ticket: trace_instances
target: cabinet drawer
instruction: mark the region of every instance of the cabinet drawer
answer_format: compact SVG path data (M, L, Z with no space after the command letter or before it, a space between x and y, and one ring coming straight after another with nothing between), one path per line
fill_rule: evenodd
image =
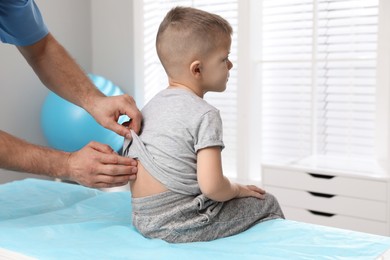
M378 201L335 195L316 193L284 188L268 186L264 186L266 191L276 196L280 204L309 210L319 212L323 212L332 215L339 215L355 217L385 222L387 221L387 210L386 203Z
M301 171L278 169L279 168L264 167L263 172L262 181L264 186L271 186L286 187L294 189L304 190L337 195L343 195L358 198L370 199L374 200L383 201L387 201L387 183L384 181L380 181L365 179L361 179L352 177L327 175L315 173L309 173Z
M300 221L315 224L323 225L352 230L380 235L389 236L390 232L388 225L386 223L356 218L345 216L336 215L330 216L317 215L307 210L303 209L285 206L282 206L286 219Z

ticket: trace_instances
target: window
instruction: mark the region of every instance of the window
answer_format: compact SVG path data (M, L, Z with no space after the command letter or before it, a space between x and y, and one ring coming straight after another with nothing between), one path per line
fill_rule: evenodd
M142 107L146 103L158 92L168 86L168 82L165 73L156 53L155 46L155 39L159 25L167 12L174 6L190 6L220 15L229 21L233 28L233 34L230 58L234 65L231 71L227 89L224 93L206 93L205 99L220 110L224 128L224 142L226 147L222 153L224 174L230 177L236 177L236 164L237 106L236 90L237 88L237 62L238 10L238 0L216 0L212 1L198 0L172 0L168 1L164 0L145 0L143 1L134 1L135 28L142 28L135 32L136 37L142 37L135 43L136 53L136 64L143 64L143 68L136 68L136 84L144 87L143 90L136 93L137 106Z
M225 93L208 93L204 99L220 109L224 125L224 140L227 148L222 152L224 172L227 176L243 180L260 180L260 163L287 163L311 156L325 156L327 161L333 158L346 158L356 160L370 160L381 157L388 161L390 148L389 89L389 49L390 35L387 31L390 25L388 17L390 6L387 0L256 0L244 1L232 0L224 1L186 0L166 1L146 0L134 2L136 27L136 64L144 64L135 68L136 86L144 86L143 91L136 87L136 99L141 108L156 92L167 86L165 74L155 52L155 38L159 24L168 10L175 5L191 6L220 14L232 24L234 30L231 54L231 59L234 65Z
M283 163L313 155L336 157L374 159L375 154L376 78L378 23L378 0L263 0L261 18L261 58L258 62L262 76L259 83L262 89L262 161Z

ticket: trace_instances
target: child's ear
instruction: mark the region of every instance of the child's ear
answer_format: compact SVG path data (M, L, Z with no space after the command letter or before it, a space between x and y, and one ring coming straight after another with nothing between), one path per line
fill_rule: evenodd
M190 65L190 71L192 76L196 78L200 78L201 76L201 62L198 60L193 61Z

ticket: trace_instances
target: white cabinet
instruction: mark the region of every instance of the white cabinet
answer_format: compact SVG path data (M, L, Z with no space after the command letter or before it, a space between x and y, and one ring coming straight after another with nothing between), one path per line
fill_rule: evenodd
M287 219L323 225L388 236L390 235L390 189L389 175L375 167L362 167L358 169L351 169L335 170L327 164L320 164L318 159L308 158L307 159L286 165L276 165L267 164L262 166L262 182L266 191L275 195L281 205Z

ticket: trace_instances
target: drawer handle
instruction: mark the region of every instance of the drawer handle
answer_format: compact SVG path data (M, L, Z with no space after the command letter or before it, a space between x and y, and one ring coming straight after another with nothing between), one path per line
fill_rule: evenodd
M315 192L307 192L310 193L312 195L317 197L330 198L334 197L336 195L330 194L321 193Z
M323 212L311 210L308 210L309 212L315 215L327 217L331 217L335 215L335 214Z
M335 176L330 175L326 175L313 173L308 173L309 175L315 178L327 179L331 179L335 177Z

